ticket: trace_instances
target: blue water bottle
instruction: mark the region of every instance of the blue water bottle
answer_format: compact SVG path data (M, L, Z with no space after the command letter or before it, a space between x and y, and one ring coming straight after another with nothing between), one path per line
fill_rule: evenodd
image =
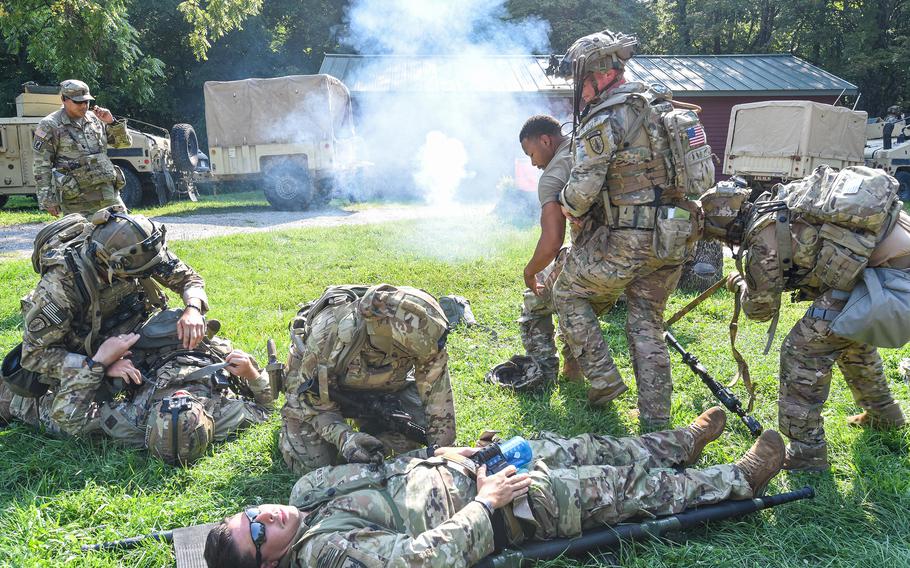
M498 442L485 447L474 454L471 458L478 466L487 465L487 474L492 475L504 469L509 465L514 465L520 473L527 473L533 458L533 451L528 441L519 435L502 442Z

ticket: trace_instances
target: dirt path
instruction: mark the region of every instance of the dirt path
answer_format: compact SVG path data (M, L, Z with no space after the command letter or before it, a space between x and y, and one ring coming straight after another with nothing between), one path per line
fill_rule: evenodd
M416 205L412 206L381 206L358 211L349 211L335 208L301 212L262 211L214 213L191 215L154 217L154 221L166 224L168 240L182 240L214 237L239 233L249 233L307 227L327 227L345 225L370 224L401 220L442 216L446 214L445 210L425 206ZM33 240L44 224L37 223L23 225L0 227L0 257L19 257L31 254Z

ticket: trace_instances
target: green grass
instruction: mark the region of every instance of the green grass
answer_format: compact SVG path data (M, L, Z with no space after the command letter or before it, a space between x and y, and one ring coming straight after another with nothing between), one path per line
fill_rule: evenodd
M448 340L460 442L469 443L486 427L510 434L553 430L566 435L590 431L624 435L636 430L634 381L622 326L626 314L619 309L604 318L602 326L631 390L608 412L588 408L583 385L562 384L540 394L517 395L495 389L482 380L490 366L521 350L516 323L522 289L521 270L535 242L536 232L516 230L482 217L461 225L458 220L417 222L251 234L173 244L174 250L205 276L213 310L210 315L221 320L223 334L264 361L266 337L274 337L283 351L289 346L286 327L299 302L315 298L327 284L382 281L419 286L436 295L457 293L468 297L484 329L458 330ZM218 447L189 470L172 469L138 451L122 449L104 441L64 443L16 425L0 431L0 566L171 566L174 559L167 544L149 543L134 551L82 554L79 545L218 519L250 502L286 502L294 477L285 471L275 443L279 421L275 418ZM734 522L724 522L665 541L627 546L618 555L623 566L910 566L910 436L907 432L881 433L848 429L843 419L858 410L837 372L825 413L833 470L825 475L781 475L772 483L771 492L813 484L819 493L815 501L795 503ZM735 374L735 364L729 353L727 325L732 309L731 296L721 291L675 326L676 335L723 381ZM767 428L776 425L777 355L782 338L807 306L786 304L771 355L762 357L766 325L742 321L739 345L750 364L759 393L755 415ZM0 348L9 349L20 339L19 299L37 280L25 260L0 262ZM673 425L683 425L715 401L675 355ZM742 425L733 420L723 438L707 447L702 465L734 461L752 442ZM901 356L910 356L910 348L882 351L896 396L906 402L909 390L895 370ZM676 294L667 313L682 307L693 296ZM570 566L575 562L557 561L552 566ZM734 389L745 398L741 385Z
M262 192L255 190L220 193L216 195L200 195L198 203L187 200L176 201L160 206L147 206L136 209L132 211L147 216L180 215L227 212L241 210L268 210L269 206ZM0 226L8 226L26 223L42 223L54 220L49 214L38 209L35 200L24 196L13 196L0 211Z

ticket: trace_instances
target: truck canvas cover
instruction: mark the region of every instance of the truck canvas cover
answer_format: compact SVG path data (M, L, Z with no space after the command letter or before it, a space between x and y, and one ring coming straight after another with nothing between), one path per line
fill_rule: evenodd
M214 146L232 146L266 144L287 144L347 138L354 135L351 98L348 90L341 81L328 75L294 75L267 79L253 78L235 81L209 81L204 84L205 111L209 145Z
M764 101L733 106L726 155L763 157L774 156L787 157L796 156L833 158L862 164L867 113L809 101Z

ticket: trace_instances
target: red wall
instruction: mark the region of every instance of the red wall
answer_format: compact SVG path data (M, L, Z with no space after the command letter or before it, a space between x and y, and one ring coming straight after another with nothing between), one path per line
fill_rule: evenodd
M706 132L708 142L713 152L722 163L727 136L729 123L732 107L738 104L748 103L771 100L809 100L833 105L837 96L810 96L800 97L768 96L727 96L723 97L687 97L678 99L681 101L696 104L702 107L700 118Z

